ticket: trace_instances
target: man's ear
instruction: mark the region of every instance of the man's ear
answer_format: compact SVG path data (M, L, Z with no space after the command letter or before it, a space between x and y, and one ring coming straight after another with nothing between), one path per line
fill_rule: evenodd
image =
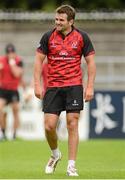
M74 24L74 20L73 19L69 21L69 24L72 26Z

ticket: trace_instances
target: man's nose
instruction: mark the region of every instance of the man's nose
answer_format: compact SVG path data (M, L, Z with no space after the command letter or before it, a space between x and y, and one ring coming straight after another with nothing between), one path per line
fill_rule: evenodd
M60 25L58 24L60 24L60 20L56 20L56 24Z

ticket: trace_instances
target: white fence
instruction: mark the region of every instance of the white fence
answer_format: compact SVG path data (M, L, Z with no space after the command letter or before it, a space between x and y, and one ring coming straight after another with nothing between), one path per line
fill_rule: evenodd
M54 19L55 14L53 13L37 12L6 12L0 11L0 20L16 20L20 21L21 20L50 20ZM76 18L78 20L125 20L125 14L124 10L123 12L118 11L120 12L99 12L93 11L95 12L83 12L77 13Z

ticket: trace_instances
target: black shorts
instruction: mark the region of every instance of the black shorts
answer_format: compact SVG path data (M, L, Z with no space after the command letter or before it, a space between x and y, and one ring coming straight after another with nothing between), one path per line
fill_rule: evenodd
M60 88L56 87L52 88L47 88L47 90L43 99L43 109L44 113L52 113L57 114L59 115L61 111L67 110L65 111L70 112L81 112L79 111L83 109L83 89L82 85L77 85L77 86L59 87Z
M0 89L0 98L6 99L5 100L7 104L14 102L19 102L20 98L19 100L19 95L18 91L12 90Z

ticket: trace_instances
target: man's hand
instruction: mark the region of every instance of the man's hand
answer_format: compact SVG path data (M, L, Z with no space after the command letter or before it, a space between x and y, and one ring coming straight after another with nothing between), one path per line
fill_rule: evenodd
M9 65L11 66L16 65L15 59L9 59Z
M42 89L41 88L37 86L37 87L34 88L34 92L36 97L40 99L44 98L43 97L42 93Z
M90 87L87 87L85 90L84 96L85 102L91 101L93 99L94 95L94 88Z

